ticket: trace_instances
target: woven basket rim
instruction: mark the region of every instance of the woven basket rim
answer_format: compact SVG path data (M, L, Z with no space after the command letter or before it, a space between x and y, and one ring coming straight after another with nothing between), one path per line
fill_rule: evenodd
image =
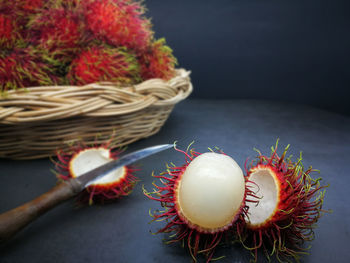
M184 69L176 69L176 76L167 81L160 79L150 79L138 84L130 86L122 87L110 82L93 83L83 86L51 86L29 87L24 90L10 90L5 97L0 97L0 125L15 125L23 123L39 123L45 121L51 121L75 117L119 116L139 111L149 107L159 107L172 106L185 99L189 96L193 88L189 76L191 72Z

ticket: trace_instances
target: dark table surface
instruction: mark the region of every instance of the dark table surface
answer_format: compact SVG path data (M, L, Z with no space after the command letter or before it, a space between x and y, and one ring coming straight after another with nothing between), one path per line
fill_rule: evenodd
M130 145L128 151L134 150L153 145L178 141L178 147L185 148L194 140L196 151L204 152L210 147L218 146L231 156L242 166L247 157L255 157L254 146L264 153L270 153L270 147L280 138L280 150L291 143L290 153L296 156L303 150L304 165L319 169L324 182L330 184L325 197L324 208L333 210L333 213L324 215L319 221L315 239L311 244L310 255L303 257L303 262L348 262L350 254L349 250L350 232L350 207L348 199L349 195L350 179L347 168L350 163L350 118L345 116L306 106L270 101L227 100L223 101L197 100L188 100L177 105L166 124L158 134ZM138 163L141 168L137 175L142 181L135 188L131 195L112 204L88 206L77 208L73 199L52 210L27 227L8 243L0 247L0 262L182 262L190 262L190 256L179 244L170 246L162 243L163 235L152 235L149 231L155 231L164 225L164 221L148 224L151 219L148 213L150 208L155 209L160 208L158 202L147 199L142 192L142 184L147 189L152 189L152 171L159 172L164 170L166 162L171 161L179 165L183 164L183 155L173 150L169 150L156 156L152 156ZM45 192L55 185L56 179L51 170L54 164L48 159L26 161L2 160L0 162L0 213L26 202ZM220 262L249 262L250 256L241 246L217 249L216 256L227 255Z

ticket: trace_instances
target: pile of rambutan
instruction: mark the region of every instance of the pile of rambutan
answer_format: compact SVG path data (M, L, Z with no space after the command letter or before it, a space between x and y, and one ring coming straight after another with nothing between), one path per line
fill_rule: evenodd
M170 49L166 44L164 39L155 39L150 20L145 17L145 8L141 2L130 0L30 0L0 0L0 94L8 90L34 86L53 85L84 85L95 82L110 81L122 86L136 84L151 78L159 78L168 80L175 75L175 66L177 62Z

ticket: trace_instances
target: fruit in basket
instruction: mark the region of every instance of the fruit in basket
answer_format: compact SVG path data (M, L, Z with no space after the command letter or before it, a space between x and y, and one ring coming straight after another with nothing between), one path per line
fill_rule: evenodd
M138 83L140 80L140 70L135 56L122 47L118 49L100 46L92 47L82 51L73 61L70 66L67 77L70 84L79 85L84 85L89 83L105 81L109 81L117 83L121 85Z
M171 48L166 45L164 37L160 39L155 41L142 53L142 54L139 58L140 63L141 67L141 74L143 79L160 78L170 80L173 76L174 78L175 66L177 63L176 58L172 54Z
M115 46L124 46L130 49L139 50L143 50L148 46L151 41L152 34L150 21L142 17L144 9L138 2L115 0L108 1L88 0L84 5L84 14L87 26L91 31L95 38Z
M161 202L162 206L164 210L152 213L153 221L161 221L166 220L166 226L160 229L157 233L172 233L168 243L181 241L185 243L194 261L196 261L197 254L204 254L209 262L212 259L215 248L219 245L222 240L230 239L230 235L244 226L244 215L246 211L245 199L251 194L250 190L246 188L245 179L242 170L234 160L230 157L221 152L210 152L201 154L193 150L184 152L177 150L184 153L186 161L184 165L178 167L174 165L167 167L167 171L156 176L161 182L162 186L153 184L155 188L153 192L149 192L144 189L145 195L151 199Z
M62 180L67 180L71 178L75 178L91 170L118 158L121 152L109 146L110 141L102 145L93 145L89 146L82 144L77 144L71 147L71 149L67 151L59 151L57 154L57 161L54 161L56 169L55 172L57 177ZM82 203L89 203L90 205L94 203L103 203L115 200L121 197L129 195L136 184L138 180L133 174L137 170L131 166L124 166L109 173L88 185L78 197L78 200Z
M0 82L4 90L20 87L35 86L50 85L54 85L60 81L58 77L54 75L50 66L45 62L40 53L36 50L30 47L26 48L16 48L9 52L4 52L0 53Z
M123 85L139 83L150 78L160 78L167 80L175 75L175 59L170 48L166 46L164 40L154 40L151 23L145 16L145 8L140 2L129 0L89 0L85 1L75 0L42 1L38 0L16 0L10 5L9 1L0 0L0 46L7 51L1 50L1 76L0 91L29 87L33 85L82 85L100 81L108 81ZM34 51L30 53L39 56L32 61L39 61L50 67L50 75L44 80L59 80L57 81L43 81L43 76L37 80L38 74L35 70L32 75L25 69L25 79L22 70L7 72L12 66L3 64L15 55L17 60L25 60L16 64L26 64L27 58L16 51L20 48L27 48ZM98 56L103 53L107 57L104 59Z
M13 48L23 41L21 33L21 28L19 25L18 21L12 16L0 13L0 48L3 49L9 49Z
M252 200L256 201L255 203L247 202L248 209L248 213L245 218L247 225L243 232L238 233L243 244L246 248L253 252L256 261L257 259L257 251L261 249L268 257L274 253L279 261L288 261L291 257L298 261L301 254L305 254L306 249L302 247L303 241L311 241L314 237L313 229L316 227L316 223L324 211L322 208L325 191L320 178L314 180L309 174L314 171L311 167L305 170L301 162L301 157L295 162L291 161L291 157L286 157L288 145L280 157L277 153L277 143L270 156L264 156L259 152L257 159L252 161L246 169L247 179L251 186L251 190L256 193Z
M33 44L39 48L46 50L53 54L58 53L57 55L65 57L71 57L80 49L84 39L83 23L80 20L78 14L71 10L62 8L53 8L43 12L39 13L31 19L28 25L31 31L31 35L30 39Z
M13 5L17 10L21 10L24 12L30 12L34 13L39 9L43 7L47 1L41 0L13 0L15 1L11 1L11 5Z

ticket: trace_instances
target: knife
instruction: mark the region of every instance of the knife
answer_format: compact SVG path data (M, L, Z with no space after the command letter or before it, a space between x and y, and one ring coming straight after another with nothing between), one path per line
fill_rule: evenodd
M170 144L164 144L143 149L126 155L116 160L114 160L92 170L78 177L67 180L60 183L47 192L36 198L18 207L8 211L0 215L0 243L3 243L8 240L27 225L34 220L57 205L73 197L82 191L87 186L114 170L133 163L149 156L170 148L174 146Z

